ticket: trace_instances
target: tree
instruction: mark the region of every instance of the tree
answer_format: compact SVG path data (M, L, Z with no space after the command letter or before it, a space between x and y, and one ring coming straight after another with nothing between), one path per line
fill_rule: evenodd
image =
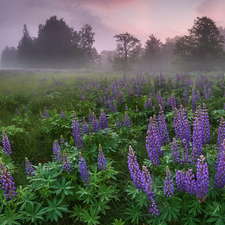
M126 71L130 69L131 69L131 63L135 62L137 60L139 53L138 49L139 50L141 45L139 40L135 37L127 32L117 35L115 35L114 38L116 38L117 46L116 51L117 53L113 61L113 68L116 70L121 70Z
M18 67L17 53L17 49L14 47L10 47L6 46L3 50L1 54L1 67L4 68L13 68Z
M25 24L24 23L23 30L23 35L20 41L19 40L18 49L18 59L20 63L20 66L24 67L28 67L31 66L32 57L32 53L34 48L34 44L33 40L30 36L27 28Z
M192 28L188 30L190 35L186 35L178 39L175 45L174 53L178 57L175 62L181 66L182 66L182 69L187 70L187 69L192 70L200 69L201 70L212 70L218 67L222 62L223 57L224 53L223 48L224 39L216 26L214 21L209 18L205 16L201 18L197 17Z

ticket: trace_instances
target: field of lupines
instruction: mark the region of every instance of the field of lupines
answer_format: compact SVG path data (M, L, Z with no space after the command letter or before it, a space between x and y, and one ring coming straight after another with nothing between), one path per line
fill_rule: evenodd
M224 74L220 72L205 74L201 73L183 74L108 74L91 72L53 71L25 71L17 70L11 71L1 70L0 75L0 124L2 128L0 154L0 224L121 224L225 224L225 123L224 119L225 87Z

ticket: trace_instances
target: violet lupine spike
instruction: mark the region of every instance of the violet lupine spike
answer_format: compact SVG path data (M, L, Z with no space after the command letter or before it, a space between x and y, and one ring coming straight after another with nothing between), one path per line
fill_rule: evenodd
M93 133L98 133L99 131L99 123L95 114L96 113L93 113L94 119L93 117L92 124Z
M188 152L188 147L186 139L183 139L183 144L182 157L180 161L180 164L184 164L188 165L189 161L188 157L189 159Z
M185 184L185 190L189 193L187 194L194 195L195 195L196 185L195 177L194 176L193 171L192 169L188 169L187 173L186 171Z
M73 120L72 123L72 127L74 139L76 143L76 145L79 150L82 149L83 149L83 143L81 134L79 125L79 121L77 120Z
M139 110L136 104L136 112L139 112Z
M194 147L193 146L191 156L191 160L190 160L192 164L196 164L197 158L199 155L199 154L198 150Z
M84 117L83 118L83 123L82 127L83 131L83 134L89 135L89 128Z
M103 151L101 145L102 144L99 144L99 148L98 161L98 166L99 170L106 170L107 168L107 163L104 153L103 155Z
M112 109L115 114L117 111L117 106L116 102L114 102L113 107Z
M152 214L153 217L156 218L156 216L161 215L159 213L159 209L158 211L157 206L155 200L152 198L150 198L150 203L151 201L149 208L149 213Z
M200 103L201 99L201 98L199 90L197 90L197 99Z
M18 116L19 112L18 108L17 107L15 110L15 114L17 114Z
M185 175L183 171L179 170L178 170L176 174L176 183L178 192L182 193L183 192L186 190L185 187Z
M204 102L203 104L202 113L201 119L202 127L202 143L205 144L209 143L210 141L210 131L209 116L207 111L208 111L206 106Z
M127 112L125 112L124 122L124 126L130 128L130 119Z
M48 119L49 119L49 114L47 108L46 107L44 108L45 112L45 118Z
M61 118L64 119L65 119L65 115L62 109L60 110Z
M198 156L202 154L202 135L201 124L199 124L199 121L197 117L195 117L195 119L193 123L193 148L196 148L198 151Z
M193 86L192 93L192 112L194 113L196 110L196 101L195 90Z
M173 159L173 162L180 162L180 156L177 142L175 138L173 138L173 141L171 145L171 149L172 155L171 155Z
M61 161L60 158L59 151L61 154L61 150L57 140L56 139L53 143L53 153L55 154L56 158L57 161Z
M146 110L148 106L148 104L146 100L145 101L144 106L144 110Z
M170 142L169 137L169 135L167 129L165 118L164 113L163 113L161 105L159 105L160 107L160 109L158 117L159 127L159 131L161 135L161 146L165 145L164 144L164 143L168 143Z
M196 197L198 200L198 202L203 202L206 200L209 186L209 177L208 166L206 162L204 162L205 158L202 154L200 157L200 159L197 159L197 163L196 166L197 170L196 177Z
M94 117L94 116L90 108L89 109L89 123L92 124Z
M130 172L132 180L133 180L134 184L139 191L143 190L142 189L141 176L141 171L139 167L139 165L137 161L137 156L136 158L135 153L132 147L130 146L129 145L128 159L127 164L128 162L128 168Z
M60 145L62 146L66 145L66 144L62 135L60 137Z
M72 172L70 165L70 163L67 156L65 149L63 152L63 171L67 172L69 174L71 172Z
M119 122L119 119L116 119L116 128L119 129L122 127L122 123Z
M176 139L179 139L180 138L179 125L179 113L176 107L175 106L174 112L175 110L174 119L174 126L176 137Z
M29 161L27 157L25 157L25 162L26 168L25 166L26 172L28 177L36 175L35 174L33 167Z
M221 117L220 123L218 131L217 141L217 145L219 148L225 138L225 122L223 117Z
M10 142L5 132L4 128L2 128L2 137L3 149L5 153L5 155L10 155L12 153L11 148Z
M127 104L125 104L125 110L128 111L129 111Z
M0 183L2 184L2 188L4 191L5 197L6 195L6 199L11 199L17 195L16 188L14 185L15 185L13 181L13 179L10 173L10 171L8 171L8 170L4 165L1 160L0 158Z
M101 109L100 122L101 128L102 130L108 128L107 118L106 117L105 113L103 109Z
M79 167L81 176L84 183L84 185L88 185L90 181L90 177L87 167L84 157L81 155L81 152L79 152Z
M170 198L171 198L172 195L174 195L174 184L173 179L171 179L172 174L171 174L168 166L166 166L166 176L164 182L164 195L165 195Z
M44 116L40 110L40 118L44 118Z
M189 104L188 91L186 88L184 92L185 100L185 105L187 106Z
M171 104L172 110L174 110L176 106L176 99L174 95L174 93L172 93L171 100Z
M214 187L219 188L223 188L225 185L225 138L223 142L221 145L220 151L219 151L217 159L217 167L216 165L217 169L216 178L214 183Z

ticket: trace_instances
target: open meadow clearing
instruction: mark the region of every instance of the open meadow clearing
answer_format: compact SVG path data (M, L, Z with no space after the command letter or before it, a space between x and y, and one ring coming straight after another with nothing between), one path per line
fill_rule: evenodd
M24 70L0 70L0 125L2 129L0 136L0 188L0 224L99 224L103 225L112 224L116 225L129 224L225 224L225 120L225 75L221 72L202 73L198 72L173 74L151 73L107 73L82 70L78 71Z

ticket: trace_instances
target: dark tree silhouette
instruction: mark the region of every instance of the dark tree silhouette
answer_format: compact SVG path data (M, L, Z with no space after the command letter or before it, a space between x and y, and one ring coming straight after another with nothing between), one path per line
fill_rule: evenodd
M6 46L3 50L1 54L1 67L4 68L13 68L18 67L17 53L17 49L14 47L10 47Z
M126 71L130 69L131 69L131 63L135 61L140 52L140 40L135 37L127 32L117 35L115 35L114 38L116 38L117 46L116 51L117 53L113 61L113 68L116 70L122 70Z
M188 30L190 34L182 37L177 40L174 51L177 57L176 63L182 66L184 70L190 69L189 70L199 69L202 70L212 70L219 66L223 62L221 62L224 53L223 48L224 38L220 33L213 20L205 16L200 18L198 17L194 20L194 24L192 28Z

